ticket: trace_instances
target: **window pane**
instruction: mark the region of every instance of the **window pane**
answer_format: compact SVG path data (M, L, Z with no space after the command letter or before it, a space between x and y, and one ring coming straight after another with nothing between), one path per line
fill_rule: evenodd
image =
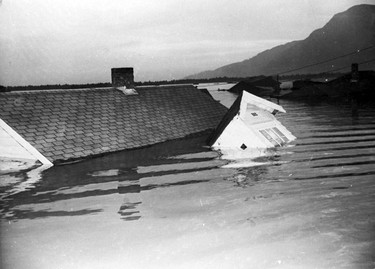
M280 137L282 138L284 142L289 142L289 140L277 127L273 127L275 128L272 128L275 133Z
M266 130L260 130L259 132L270 142L275 146L279 146L279 144L270 136Z
M271 129L267 129L267 131L272 138L280 145L281 145L285 142Z

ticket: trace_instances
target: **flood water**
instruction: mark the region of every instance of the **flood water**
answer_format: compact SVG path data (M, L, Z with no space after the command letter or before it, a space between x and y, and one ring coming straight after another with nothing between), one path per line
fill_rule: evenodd
M1 268L237 268L375 268L375 107L362 106L354 116L350 106L321 103L310 104L280 100L287 113L277 117L297 138L290 146L271 150L269 156L256 159L257 166L230 168L221 168L229 162L220 159L218 154L205 147L203 137L193 137L183 141L174 141L139 150L113 154L79 163L53 167L45 172L40 180L35 182L24 173L1 174L3 197L1 203ZM227 105L234 101L235 95L211 89L212 95ZM30 180L34 182L25 190L15 193L11 189Z

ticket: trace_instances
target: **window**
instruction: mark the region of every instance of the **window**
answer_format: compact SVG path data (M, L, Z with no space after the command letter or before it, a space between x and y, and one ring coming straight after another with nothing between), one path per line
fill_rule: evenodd
M289 142L289 140L277 127L273 127L272 130L280 137L281 137L284 142Z
M270 142L275 146L279 146L279 143L274 139L272 137L268 132L267 130L260 130L260 133Z
M278 145L282 145L284 141L271 129L267 129L267 130L270 135L278 144Z
M273 127L268 129L260 130L259 131L264 137L276 147L281 145L289 141L289 140L277 127Z

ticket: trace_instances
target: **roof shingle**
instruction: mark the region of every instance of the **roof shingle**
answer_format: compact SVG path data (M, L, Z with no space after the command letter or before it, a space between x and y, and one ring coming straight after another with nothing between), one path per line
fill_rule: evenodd
M215 101L211 97L192 86L168 86L164 87L145 87L137 88L138 95L124 95L121 91L111 88L94 89L23 92L12 92L0 93L0 117L46 157L53 162L75 158L79 158L108 152L141 147L173 139L181 138L193 133L196 133L215 128L227 111L225 107Z

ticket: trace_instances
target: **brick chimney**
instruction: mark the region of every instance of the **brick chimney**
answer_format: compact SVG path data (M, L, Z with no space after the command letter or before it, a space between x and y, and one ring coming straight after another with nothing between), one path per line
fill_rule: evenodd
M112 68L111 70L112 84L113 87L124 87L124 86L128 89L134 89L134 81L133 68L129 67L124 67L126 68Z

